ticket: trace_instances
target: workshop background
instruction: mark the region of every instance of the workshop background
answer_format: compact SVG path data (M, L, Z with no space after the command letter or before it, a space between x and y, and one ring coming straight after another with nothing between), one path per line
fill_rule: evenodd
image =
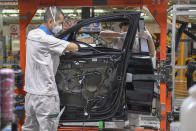
M191 77L191 86L196 81L195 74L196 67L192 66L191 74L187 71L190 63L194 63L196 59L196 37L194 36L196 32L196 15L193 14L196 12L196 0L168 0L167 11L167 57L171 57L170 61L171 60L172 62L169 64L173 70L171 81L174 88L172 95L172 113L168 115L170 123L170 129L167 129L167 131L180 131L180 123L179 119L180 113L180 108L182 103L184 99L188 97L188 91L187 89L189 85L187 77ZM18 0L0 0L0 69L6 68L10 68L15 70L15 88L18 86L22 86L23 77L21 68L20 67L20 48L19 13ZM61 7L65 17L63 24L63 30L65 31L70 28L76 24L81 20L113 13L136 11L141 12L141 18L144 18L145 23L146 27L151 34L155 43L156 51L156 59L157 67L162 65L159 65L160 57L160 36L161 30L160 26L156 21L153 16L150 12L147 7L108 7L95 6L93 7L65 7ZM79 31L84 32L88 32L86 36L81 34L78 38L78 40L89 44L96 44L96 39L94 36L99 34L101 30L106 28L108 26L105 24L96 23L86 26ZM157 131L160 127L160 122L161 118L160 114L152 114L150 115L140 115L139 119L138 131L140 131L139 129L147 129L144 131ZM36 12L31 21L28 25L26 29L26 35L30 31L39 27L42 22L46 8L39 8ZM177 21L174 23L172 20L174 15L173 8L176 5L191 5L191 9L186 9L186 15L181 15L176 16ZM120 121L121 122L107 122L103 124L107 128L123 128L128 123ZM77 123L71 123L71 125L82 126L100 126L100 122L89 123L79 122ZM17 109L13 109L18 111L17 118L24 118L24 108L19 108ZM175 47L173 50L172 39L172 28L176 28L177 32L175 35ZM17 126L17 121L15 125L9 124L1 131L11 131L12 126ZM111 25L119 31L118 25L121 22ZM182 29L181 26L185 22L186 27ZM154 86L159 86L160 82L156 82ZM182 33L184 29L189 33ZM20 102L20 96L18 96L19 104ZM175 61L172 61L171 58L175 59ZM158 94L161 92L157 89ZM159 2L162 0L157 0ZM1 100L1 105L3 102Z

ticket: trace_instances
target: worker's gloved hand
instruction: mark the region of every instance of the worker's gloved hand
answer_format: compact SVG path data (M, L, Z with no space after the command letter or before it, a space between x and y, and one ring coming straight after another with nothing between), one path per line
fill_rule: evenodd
M146 30L142 32L139 32L139 38L143 38L147 40L153 39L152 38L152 37L148 30Z
M78 45L74 43L69 42L71 43L67 45L66 50L68 51L77 52L78 50Z

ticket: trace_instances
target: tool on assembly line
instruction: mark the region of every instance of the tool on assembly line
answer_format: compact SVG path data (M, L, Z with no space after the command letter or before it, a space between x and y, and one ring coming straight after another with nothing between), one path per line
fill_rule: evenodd
M65 109L65 105L61 110L57 117L59 120L62 115Z

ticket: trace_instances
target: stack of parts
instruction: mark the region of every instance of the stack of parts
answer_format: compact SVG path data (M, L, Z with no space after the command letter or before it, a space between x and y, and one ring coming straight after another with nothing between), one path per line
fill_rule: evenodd
M0 96L1 108L1 116L0 114L1 120L1 129L2 129L8 124L12 122L13 118L13 108L14 110L13 104L14 100L13 97L14 91L13 93L14 79L15 79L14 75L14 71L11 69L1 69L0 72L0 92L1 98Z

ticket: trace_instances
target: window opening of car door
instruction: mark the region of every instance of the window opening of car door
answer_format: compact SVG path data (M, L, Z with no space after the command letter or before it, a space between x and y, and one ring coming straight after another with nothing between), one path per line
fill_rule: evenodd
M110 22L112 21L107 22L107 21L105 22L97 22L86 25L80 28L75 37L77 42L81 42L79 44L81 48L87 48L90 46L91 46L98 50L102 51L106 50L121 51L125 40L126 34L128 32L121 32L121 30L119 26L122 22L120 21Z

